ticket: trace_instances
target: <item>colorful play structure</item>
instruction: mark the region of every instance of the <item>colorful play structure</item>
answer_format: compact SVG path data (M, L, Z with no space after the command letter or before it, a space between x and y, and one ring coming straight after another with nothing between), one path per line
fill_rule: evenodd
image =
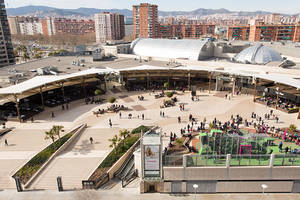
M239 134L235 133L225 133L224 131L216 129L212 129L209 133L201 132L199 135L199 141L198 139L195 147L198 151L199 155L223 155L230 154L235 155L239 154L240 155L244 154L248 155L253 154L266 154L268 145L272 147L274 139L270 137L267 133L261 134L252 133L248 130L242 130Z

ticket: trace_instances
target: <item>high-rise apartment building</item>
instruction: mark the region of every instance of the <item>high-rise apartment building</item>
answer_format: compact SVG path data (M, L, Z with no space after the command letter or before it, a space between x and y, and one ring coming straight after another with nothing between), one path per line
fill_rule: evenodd
M13 48L11 40L11 35L7 17L4 1L5 0L0 0L0 67L1 67L16 63L15 62L15 60L13 52Z
M158 6L145 3L141 3L143 4L133 6L133 15L134 33L134 37L137 38L141 37L148 38L157 38L159 37L159 33L158 12Z
M184 39L182 38L191 39L199 39L204 36L214 36L215 25L205 24L186 25L174 24L163 24L159 25L159 38L173 38Z
M95 33L95 25L93 20L81 20L62 18L54 18L50 17L43 19L35 17L27 17L20 16L16 17L8 17L10 29L12 34L34 35L39 34L50 36L58 34L82 35L89 33Z
M61 34L80 35L83 35L87 33L91 33L95 32L95 25L93 20L81 20L62 18L53 18L50 20L49 18L48 21L46 23L47 27L42 29L44 29L44 30L48 29L48 35L51 35L52 32L54 35ZM52 31L51 29L52 27Z
M20 28L18 18L20 17L13 16L12 17L8 17L8 21L10 29L11 34L13 35L20 34L21 30L20 32Z
M280 24L280 14L278 13L272 13L274 14L266 15L265 20L266 24L272 24L276 25Z
M296 42L300 42L300 24L290 25L289 24L285 25L284 24L278 25L274 25L259 23L260 24L245 26L238 26L228 27L227 36L228 39L244 40L255 41L281 41L290 40Z
M28 17L30 18L25 18L27 19L22 22L19 22L19 24L20 34L27 35L32 35L43 34L42 23L40 19L39 21L39 18Z
M102 12L104 13L95 14L94 19L95 17L95 22L96 42L98 43L102 43L108 41L119 40L123 39L125 35L125 31L124 16L117 13L116 13Z

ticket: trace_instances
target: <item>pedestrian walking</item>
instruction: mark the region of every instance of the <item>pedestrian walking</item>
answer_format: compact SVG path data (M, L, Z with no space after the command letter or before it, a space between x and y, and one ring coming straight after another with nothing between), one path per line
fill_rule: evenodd
M8 142L6 138L5 141L5 146L8 146Z
M62 110L65 110L64 104L62 104Z
M165 117L165 113L163 111L162 113L162 117Z
M31 123L35 122L34 121L33 117L31 117Z
M144 114L142 114L142 120L144 120Z
M51 118L55 118L54 112L52 110L51 114Z
M121 112L120 111L119 116L120 120L122 116Z
M178 119L178 123L181 123L181 117L179 115Z
M94 138L90 137L90 143L93 144L93 139Z

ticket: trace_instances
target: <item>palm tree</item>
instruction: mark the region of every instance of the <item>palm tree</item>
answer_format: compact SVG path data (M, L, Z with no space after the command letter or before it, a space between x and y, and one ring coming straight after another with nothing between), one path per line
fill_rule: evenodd
M61 132L65 131L62 129L65 127L57 125L55 127L55 124L52 128L53 132L54 130L55 136L56 134L59 138L60 140L60 132Z
M111 139L108 140L111 142L110 148L111 147L112 149L113 147L116 153L117 148L116 150L116 148L119 143L121 139L116 135Z
M122 130L120 130L119 135L120 137L124 139L130 135L130 132L126 129Z
M46 137L45 135L45 140L50 139L52 140L52 145L54 149L54 143L56 138L56 134L53 130L52 128L50 131L46 131L45 133Z
M291 124L288 129L289 133L294 133L296 131L297 127L293 124Z
M175 141L178 146L182 146L183 145L183 141L181 139L177 138Z

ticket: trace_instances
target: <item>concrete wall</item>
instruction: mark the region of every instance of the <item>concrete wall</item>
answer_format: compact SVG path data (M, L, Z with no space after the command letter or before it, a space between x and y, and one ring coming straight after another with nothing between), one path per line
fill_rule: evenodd
M182 193L184 193L188 192L193 193L193 188L189 188L190 191L186 191L188 190L187 186L192 186L190 185L196 184L200 186L198 190L197 189L197 193L258 193L262 192L261 184L265 184L269 187L265 190L265 192L282 193L291 193L293 188L294 182L292 181L220 181L216 182L202 181L193 182L189 181L183 181L181 182L175 182L181 184L182 190L181 188ZM164 182L163 187L163 193L172 193L172 182ZM205 190L206 187L206 189L210 188L209 190Z
M267 192L285 192L290 193L292 190L293 185L293 181L243 181L234 181L232 182L218 182L217 185L216 192L219 193L232 193L241 192L245 193L256 192L262 192L261 184L265 184L269 187L264 191Z
M186 167L164 167L164 188L163 192L168 193L172 192L172 182L181 182L182 186L182 191L183 193L187 191L187 186L194 182L208 188L213 188L212 193L224 193L239 192L243 193L256 192L262 192L261 184L269 185L265 192L297 192L297 190L292 188L300 181L300 166L290 166L270 167L262 166L260 167Z
M232 167L228 168L224 167L189 167L185 168L181 167L164 167L164 180L166 181L197 180L300 180L300 166L293 166L289 167L272 167L274 168L266 167Z

